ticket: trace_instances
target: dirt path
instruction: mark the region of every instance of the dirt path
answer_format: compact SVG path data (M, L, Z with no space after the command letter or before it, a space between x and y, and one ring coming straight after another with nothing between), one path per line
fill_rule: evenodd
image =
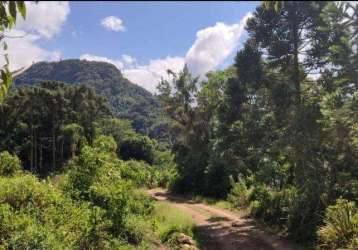
M218 208L200 203L181 197L172 195L161 189L153 189L148 191L151 196L157 200L170 202L174 206L182 210L191 215L197 226L200 234L205 237L205 242L202 249L209 250L292 250L298 250L298 248L293 246L284 240L278 237L265 232L260 229L249 219L242 214L231 212L227 210ZM235 226L233 226L233 222L235 222Z

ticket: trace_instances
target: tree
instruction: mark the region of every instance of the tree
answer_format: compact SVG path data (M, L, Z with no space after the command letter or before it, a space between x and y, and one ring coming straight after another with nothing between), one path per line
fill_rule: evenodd
M8 95L4 102L0 106L0 115L2 118L0 124L0 135L4 139L0 141L0 151L5 149L12 153L18 154L25 168L42 175L46 175L50 172L58 170L78 149L80 139L83 138L83 142L91 142L95 135L95 122L99 119L107 117L111 117L111 113L103 97L94 94L93 90L83 86L73 86L56 82L44 82L37 86L21 88Z
M25 1L0 1L0 44L1 48L5 51L7 50L7 44L4 40L5 37L7 37L4 32L10 29L15 25L17 17L17 13L19 12L24 20L26 17L26 12ZM21 70L13 71L15 72L10 72L9 67L9 61L7 53L4 54L5 63L0 70L1 75L0 88L0 102L2 102L6 93L11 85L13 76L17 75Z

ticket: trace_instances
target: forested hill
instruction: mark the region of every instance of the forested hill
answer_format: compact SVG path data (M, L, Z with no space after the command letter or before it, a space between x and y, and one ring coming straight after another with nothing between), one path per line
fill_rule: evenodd
M132 121L132 125L137 131L152 135L152 137L158 137L159 133L156 132L161 114L160 104L150 92L124 78L120 71L112 64L104 62L97 62L74 59L70 59L57 62L40 62L33 65L15 79L15 85L20 86L26 84L32 85L47 80L54 80L74 84L84 84L93 87L97 93L106 96L113 109L114 113L121 118L126 118Z

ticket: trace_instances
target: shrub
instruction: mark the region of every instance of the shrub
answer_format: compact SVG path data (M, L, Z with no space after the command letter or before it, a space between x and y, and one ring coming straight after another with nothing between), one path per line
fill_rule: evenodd
M338 199L335 205L329 206L326 210L324 221L324 226L320 227L317 233L322 249L337 249L342 248L349 249L353 250L358 248L358 210L354 202L350 202L346 200L342 199Z
M228 196L228 201L232 203L234 207L241 208L241 207L245 207L249 204L248 197L249 190L246 183L244 179L240 178L241 179L237 182L236 183L231 175L230 178L230 183L232 187L232 188Z
M150 198L140 193L135 191L136 186L141 184L150 182L150 176L149 165L143 162L129 161L126 162L118 159L115 153L115 144L111 137L101 136L95 140L93 147L87 146L83 147L79 156L73 160L67 174L67 178L64 185L64 190L80 203L87 202L101 211L101 218L109 221L107 230L102 231L109 233L111 239L109 248L117 248L118 243L115 239L134 244L144 244L145 237L145 231L141 232L135 222L146 223L144 218L150 214L153 208L152 202Z
M14 156L13 156L9 153L6 151L0 153L0 176L12 176L21 171L21 163L19 159L16 155Z
M155 177L156 183L158 186L171 189L172 185L173 185L178 175L177 169L176 165L174 161L174 155L169 151L156 151L154 160L153 164L155 168Z
M123 140L119 146L119 155L121 159L128 160L132 159L135 160L142 160L150 164L154 163L153 162L154 156L154 141L149 138L149 137L141 135L134 135L128 138L127 137L124 141Z
M121 167L121 175L123 179L130 180L137 186L140 186L149 187L154 185L154 168L146 163L147 162L140 161L128 160L130 161L122 162Z
M94 141L93 146L99 150L101 152L103 152L115 154L117 149L117 145L113 137L109 136L99 135Z
M94 221L94 211L85 203L79 204L75 204L58 190L46 182L40 182L34 176L28 175L23 175L10 178L0 178L0 248L11 249L88 249L90 246L96 248L104 248L108 237L107 230L110 222L98 213Z

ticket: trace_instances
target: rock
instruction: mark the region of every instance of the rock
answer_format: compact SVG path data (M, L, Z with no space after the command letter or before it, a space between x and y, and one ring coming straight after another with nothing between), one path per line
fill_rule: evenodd
M177 239L178 243L182 245L186 245L195 246L195 243L193 239L189 236L186 235L182 233L178 235Z
M236 221L232 222L232 227L239 227L243 224L239 221Z
M181 246L180 249L181 250L200 250L195 246L187 244L185 244Z

